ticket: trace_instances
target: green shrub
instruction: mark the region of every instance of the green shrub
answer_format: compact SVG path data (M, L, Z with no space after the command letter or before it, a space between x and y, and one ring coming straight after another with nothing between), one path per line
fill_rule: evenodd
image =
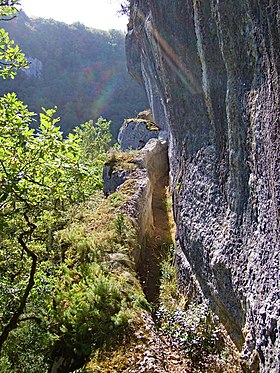
M220 350L221 344L221 331L218 326L214 323L211 312L207 304L203 303L199 304L191 303L186 308L186 300L183 294L179 292L176 276L176 268L174 262L174 248L170 247L168 257L161 264L161 279L159 303L158 308L155 314L157 324L161 332L166 335L171 345L175 348L180 350L184 354L190 357L193 363L198 363L210 354L214 354Z
M56 306L53 310L53 318L56 331L56 337L71 349L78 355L88 354L93 350L108 345L112 341L119 340L129 324L131 313L128 308L127 299L125 295L125 288L121 287L115 276L107 273L96 262L82 267L81 271L71 270L64 268L63 272L62 283L57 289L55 295L55 300Z
M218 347L217 343L220 339L220 329L216 327L211 319L211 316L209 308L206 304L198 304L198 305L191 303L187 310L182 309L179 307L173 310L169 310L163 306L160 307L156 314L157 318L158 318L161 330L167 335L172 345L192 357L193 361L198 361L204 356L217 352Z

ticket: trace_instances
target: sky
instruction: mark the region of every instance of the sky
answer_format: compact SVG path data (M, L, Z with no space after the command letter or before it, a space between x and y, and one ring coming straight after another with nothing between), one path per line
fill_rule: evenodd
M21 7L28 16L35 16L39 17L50 18L67 23L79 22L89 27L105 30L116 29L126 30L127 18L126 16L121 16L117 15L117 12L120 8L120 0L20 0Z

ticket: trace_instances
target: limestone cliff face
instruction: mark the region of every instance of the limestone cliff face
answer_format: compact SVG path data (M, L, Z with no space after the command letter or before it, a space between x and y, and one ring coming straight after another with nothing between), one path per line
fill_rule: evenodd
M185 267L180 269L187 281L193 277L196 285L209 300L213 309L219 316L242 353L244 364L250 371L279 372L280 291L279 286L279 83L280 62L279 51L280 4L278 0L131 0L131 17L127 38L127 58L130 73L145 84L155 120L161 128L168 130L170 139L169 150L171 177L177 233L178 255Z

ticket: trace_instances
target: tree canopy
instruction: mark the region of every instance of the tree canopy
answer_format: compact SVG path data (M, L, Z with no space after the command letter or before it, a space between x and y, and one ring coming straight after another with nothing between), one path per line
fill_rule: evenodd
M31 19L21 12L18 17L9 22L2 22L9 34L24 51L29 62L30 68L19 72L16 81L6 81L1 83L0 94L4 94L12 91L17 93L18 97L28 105L30 109L36 113L40 112L41 107L51 108L57 105L57 114L61 119L60 125L64 133L68 133L78 124L90 120L96 121L99 116L110 119L113 136L116 138L118 130L124 118L132 117L149 106L143 87L132 79L126 71L125 44L125 36L123 32L115 30L111 30L107 32L88 28L79 23L69 25L51 20L37 18Z
M91 352L120 339L126 329L137 305L137 286L133 285L123 270L111 264L110 253L117 249L124 251L131 242L124 231L126 220L121 219L122 229L120 233L115 224L117 214L100 191L102 187L102 171L107 152L112 144L110 122L100 117L94 122L90 120L76 127L63 137L56 107L41 110L39 117L13 93L6 93L0 100L0 316L0 372L33 373L50 371L52 366L60 364L59 371L71 371L82 366ZM14 78L18 70L27 67L27 59L3 29L1 49L2 65L1 78ZM12 18L18 1L1 2L2 16ZM90 45L91 37L84 39L84 26L76 25L74 33L80 31L81 42ZM79 54L69 63L69 69L80 73ZM96 34L103 46L109 35ZM121 37L119 33L112 31L110 35L111 42ZM21 83L30 79L21 70ZM83 92L78 92L82 95L79 102L86 100ZM48 75L41 77L46 82ZM101 231L102 237L96 238ZM76 61L77 56L77 65L71 66ZM90 228L94 221L94 229Z

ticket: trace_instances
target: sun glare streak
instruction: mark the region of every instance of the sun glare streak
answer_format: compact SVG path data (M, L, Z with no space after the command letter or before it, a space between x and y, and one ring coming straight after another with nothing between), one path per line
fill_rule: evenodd
M103 79L102 83L98 86L94 86L94 82L93 81L94 96L95 96L93 100L90 108L92 115L98 113L98 115L103 115L104 111L106 111L107 107L111 100L114 95L115 90L118 80L117 71L116 67L110 70L103 73ZM99 72L95 70L97 69L92 69L89 67L84 68L84 78L91 81L94 80L93 76Z
M180 60L174 51L166 41L160 34L152 25L151 20L146 20L144 14L138 10L138 16L142 21L146 23L147 28L148 32L150 32L154 39L158 44L161 49L162 50L167 62L180 79L184 84L191 94L197 94L201 92L200 84L198 83L188 67L182 60Z

